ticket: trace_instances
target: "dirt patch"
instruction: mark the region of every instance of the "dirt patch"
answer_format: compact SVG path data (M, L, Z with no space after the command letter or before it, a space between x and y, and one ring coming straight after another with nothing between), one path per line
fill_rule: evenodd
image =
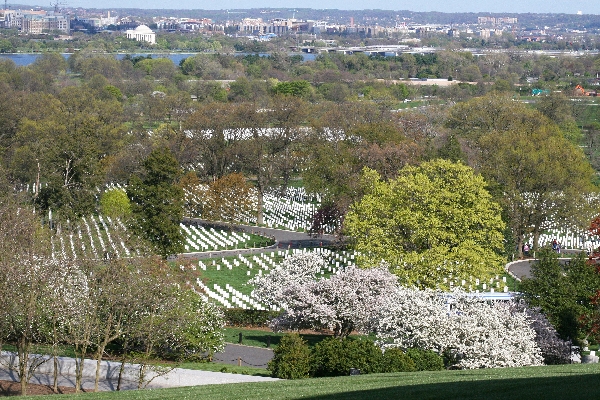
M58 393L54 393L52 386L48 385L33 384L29 383L27 390L27 395L39 395L62 394L66 394L75 393L75 388L73 387L58 386ZM21 387L19 382L8 381L0 380L0 397L16 396L20 395L21 391Z

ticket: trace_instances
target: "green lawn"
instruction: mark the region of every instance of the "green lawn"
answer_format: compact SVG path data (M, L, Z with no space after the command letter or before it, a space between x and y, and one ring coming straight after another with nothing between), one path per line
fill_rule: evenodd
M434 399L478 399L493 400L516 399L548 400L565 399L585 399L596 400L600 398L600 366L596 364L587 364L506 369L491 369L383 374L257 383L247 383L166 389L74 395L62 395L61 399L83 398L90 399L197 399L261 399L312 399L341 400L364 399L368 400L387 399L417 400Z
M254 367L242 366L213 362L199 363L201 362L191 362L187 363L184 363L179 366L179 368L194 370L210 371L217 372L222 372L238 374L260 376L271 376L270 371L266 370L268 369Z
M268 337L270 336L270 348L276 348L285 333L276 333L269 330L260 330L248 328L228 327L224 328L225 341L229 343L238 344L239 340L239 333L242 333L243 337L243 345L266 348L269 341ZM332 336L325 334L299 334L307 343L311 347L323 340ZM359 335L349 335L352 337L359 337ZM368 336L374 340L374 336Z

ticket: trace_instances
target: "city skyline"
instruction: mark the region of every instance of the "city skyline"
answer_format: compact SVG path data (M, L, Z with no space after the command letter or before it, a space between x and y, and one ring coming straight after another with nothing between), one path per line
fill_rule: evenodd
M348 10L379 9L401 11L405 10L417 12L440 12L451 13L455 12L492 13L556 13L575 14L579 12L586 14L600 14L600 0L559 0L550 2L543 0L530 0L525 2L521 0L508 0L501 2L490 0L429 0L422 2L402 2L386 0L372 0L366 3L358 0L289 0L284 2L275 0L221 0L216 7L215 2L192 0L178 0L167 2L152 0L105 0L101 2L89 0L65 0L59 2L69 7L100 8L129 8L152 9L204 9L209 10L232 9L269 8L291 8L333 9ZM44 2L24 0L18 3L48 7Z

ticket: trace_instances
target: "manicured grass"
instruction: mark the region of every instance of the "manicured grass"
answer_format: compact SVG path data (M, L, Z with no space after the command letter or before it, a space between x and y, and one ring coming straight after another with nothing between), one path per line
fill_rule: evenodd
M220 385L211 385L183 388L85 394L77 396L73 395L62 395L61 399L85 398L90 399L177 399L209 399L213 400L226 399L301 399L352 400L398 399L407 400L440 399L461 399L466 400L477 399L494 400L515 399L556 400L561 399L595 400L600 398L600 366L596 364L586 364L505 369L491 369L383 374L285 381Z
M216 283L224 288L226 284L228 284L244 294L249 295L253 291L253 286L246 283L259 272L259 267L255 266L251 269L244 264L230 269L225 266L221 263L221 258L216 259L207 259L202 260L206 266L206 270L201 270L201 276L207 286L212 287L212 284ZM228 262L233 265L233 261L238 257L224 257ZM215 264L219 264L219 269L218 271L216 265L212 265L213 260L215 261ZM247 275L247 271L250 271L250 275Z
M45 354L52 355L53 351L52 346L48 345L33 345L31 352L33 354ZM69 346L59 346L57 354L60 357L75 357L75 353L73 347ZM16 353L17 349L14 345L10 344L4 343L1 349L3 351L12 352Z
M235 365L213 362L207 362L203 363L199 362L192 362L188 363L183 363L178 367L185 369L196 370L231 373L247 375L260 376L271 376L270 372L266 369L262 368L251 367L245 366L240 367Z
M224 329L225 337L225 341L229 343L238 344L239 342L239 333L242 333L243 337L242 345L266 348L269 341L268 337L270 337L270 348L276 348L285 333L276 333L269 330L262 330L233 327L228 327ZM326 334L299 334L307 343L310 347L331 336Z

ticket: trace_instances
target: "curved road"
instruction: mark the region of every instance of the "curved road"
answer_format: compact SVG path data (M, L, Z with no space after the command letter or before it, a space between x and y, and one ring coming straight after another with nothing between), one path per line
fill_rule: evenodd
M189 218L185 217L184 223L208 226L229 228L233 227L242 231L267 237L274 238L275 245L265 248L258 248L244 249L188 253L180 254L180 257L199 259L206 258L229 256L241 254L250 254L275 251L277 249L287 249L310 248L321 247L339 243L339 238L334 235L325 234L317 237L313 237L305 232L300 232L270 228L247 225L228 224L194 218Z
M527 258L529 259L518 260L507 264L506 269L514 276L519 279L528 278L532 278L531 271L531 266L538 260L534 258ZM562 251L565 253L569 253L573 254L585 251L583 250L570 249ZM568 258L559 258L559 261L562 265L568 262L572 259Z

